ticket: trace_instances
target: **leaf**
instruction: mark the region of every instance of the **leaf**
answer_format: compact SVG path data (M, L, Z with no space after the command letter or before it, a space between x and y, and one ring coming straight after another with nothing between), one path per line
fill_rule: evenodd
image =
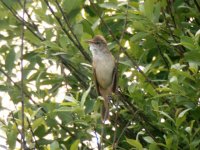
M151 21L153 17L153 11L154 7L153 9L154 4L154 0L145 0L144 5L144 12L145 16L147 16Z
M89 88L88 87L87 91L84 92L81 99L81 107L83 107L87 97L91 89L92 85L92 83L90 83Z
M33 131L43 124L44 124L44 120L41 116L41 118L39 118L33 121L32 127Z
M59 47L55 42L47 41L42 42L48 47L53 48L51 49L61 51L62 50L61 47Z
M83 31L93 36L94 34L94 33L91 27L92 25L90 22L85 19L81 21L81 23L83 27Z
M143 150L143 147L139 141L131 139L126 138L127 143L128 143L133 146L138 150Z
M143 32L137 32L136 34L132 36L130 40L135 42L139 41L149 35L149 33Z
M182 45L188 49L192 51L196 50L196 48L194 44L194 40L190 37L186 36L182 36L181 39L181 45Z
M191 52L186 52L184 55L184 57L186 61L194 63L200 65L200 58L199 60L200 56L200 51L189 51Z
M151 145L150 143L149 150L160 150L160 149L156 143L152 143Z
M17 133L18 133L16 125L13 125L9 130L8 128L7 135L7 144L8 144L10 149L15 149L15 147L17 139Z
M152 106L155 111L159 111L159 108L158 101L154 100L152 101L151 102Z
M180 118L184 116L187 112L191 110L191 108L189 108L181 112L178 116L178 118Z
M151 138L153 137L147 136L142 138L144 139L144 140L149 143L155 143L155 141Z
M50 150L60 150L59 144L58 141L54 141L54 142L50 144Z
M10 49L6 57L5 62L5 67L9 74L10 73L11 73L12 70L14 66L15 56L16 55L14 50L12 49Z
M98 5L100 6L100 7L108 9L117 9L118 5L117 1L116 3L112 2L106 2Z
M78 150L78 146L80 142L79 138L78 140L74 141L70 148L70 150Z
M166 113L162 111L158 111L158 112L166 117L174 123L175 123L172 117L171 117Z
M78 36L76 37L81 37L83 33L83 25L79 23L80 24L76 24L73 28L74 28L74 33Z
M65 11L69 14L71 12L76 9L79 9L81 5L83 2L83 0L64 0L62 6Z
M144 24L142 22L138 21L134 21L133 23L133 27L135 30L142 31L146 31L148 29L146 29Z

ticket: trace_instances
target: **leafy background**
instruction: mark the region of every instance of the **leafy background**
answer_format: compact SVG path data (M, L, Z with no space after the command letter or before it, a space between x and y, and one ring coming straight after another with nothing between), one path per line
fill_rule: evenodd
M108 0L72 0L26 0L25 5L25 13L23 18L23 11L24 1L1 0L0 11L0 88L1 138L6 144L0 143L1 149L68 149L72 150L79 149L142 149L146 148L151 150L168 149L192 150L200 148L200 74L199 70L200 60L200 2L196 0ZM118 88L120 94L113 95L113 101L110 110L112 114L110 124L102 124L100 118L100 108L102 101L96 94L92 80L91 57L88 46L84 41L98 34L103 35L108 42L108 47L118 61ZM24 49L21 48L21 43L24 32ZM21 104L24 98L24 111ZM23 140L24 133L24 143L20 144ZM20 66L23 60L23 67Z

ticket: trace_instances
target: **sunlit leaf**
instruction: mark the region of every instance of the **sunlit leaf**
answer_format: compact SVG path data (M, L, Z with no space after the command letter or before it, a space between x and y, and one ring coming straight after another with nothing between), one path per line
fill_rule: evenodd
M133 146L138 150L142 150L143 148L140 142L136 140L126 138L126 140L129 144Z

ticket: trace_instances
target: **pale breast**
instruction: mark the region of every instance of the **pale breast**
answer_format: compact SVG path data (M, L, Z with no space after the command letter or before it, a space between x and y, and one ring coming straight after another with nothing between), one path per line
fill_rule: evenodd
M112 81L112 78L113 70L115 66L115 64L113 56L109 54L107 54L101 57L97 57L99 58L92 61L94 61L93 64L95 68L96 74L96 76L97 80L101 87L106 89L107 88L111 85Z

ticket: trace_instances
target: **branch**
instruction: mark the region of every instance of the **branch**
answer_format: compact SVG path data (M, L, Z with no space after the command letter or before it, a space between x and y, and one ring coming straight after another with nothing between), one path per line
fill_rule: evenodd
M194 2L199 12L200 12L200 7L197 1L198 0L194 0Z
M49 0L44 0L45 2L52 14L55 18L59 24L64 33L65 33L72 42L80 51L84 57L88 62L91 62L91 59L89 55L87 55L89 54L85 52L83 48L80 44L78 40L78 45L71 36L69 32L67 31L59 18L58 18L53 10L50 5L48 1Z
M62 64L64 64L75 77L81 84L83 88L87 89L88 88L88 84L86 84L85 78L86 79L88 78L84 75L86 74L84 74L74 67L71 63L69 63L71 62L65 59L61 56L59 54L58 58L61 60Z
M91 59L89 55L87 54L89 53L86 53L79 40L75 34L70 24L69 20L65 14L64 13L64 12L61 7L58 1L56 0L55 1L62 15L67 26L74 37L77 43L78 47L77 47L86 58L86 61L87 59L90 63L91 61Z
M120 90L119 93L118 92L121 101L128 110L134 115L137 114L134 112L138 112L137 113L140 118L139 119L139 123L143 125L145 124L143 123L146 122L152 129L157 131L157 135L159 132L159 134L163 134L163 132L155 126L152 124L151 123L146 115L140 110L132 104L130 100L127 99L127 96L123 95L123 92L122 94ZM144 127L146 131L149 135L150 136L155 140L153 141L157 141L157 138L156 140L154 134L152 134L145 126Z
M162 52L159 44L157 44L157 47L161 56L161 57L163 60L165 64L169 71L170 68L168 63ZM156 39L156 43L159 43L157 41Z
M31 123L27 117L27 119L28 125L30 129L32 135L33 141L35 144L35 150L37 145L37 148L39 148L39 143L38 145L36 138L35 140L35 136L32 128Z
M26 15L28 16L29 20L31 23L30 25L35 29L38 31L38 26L32 21L31 17L27 11L25 7L25 11L24 9ZM23 8L23 3L22 5L21 0L18 0L19 5ZM24 19L24 18L23 17L23 19Z
M18 128L19 126L16 120L15 119L13 112L11 112L11 114L14 124L15 124L18 131L22 138L24 136L21 130ZM23 141L23 138L21 142L17 137L18 142L22 144L21 147L22 145L22 149L27 150L27 147L25 141Z
M31 27L35 27L32 25L28 22L27 22L19 16L17 12L11 7L10 7L2 0L1 1L1 2L13 15L18 21L23 22L24 20L25 24L25 25L29 31L39 39L42 41L46 40L45 39L45 38L41 36L41 34L37 29L37 33L34 32Z
M175 35L173 33L170 26L165 14L165 13L162 9L162 13L166 23L166 27L168 28L170 35L177 44L178 42ZM182 47L178 47L178 50L175 51L181 56L183 56L184 49ZM169 44L170 44L170 43L169 42Z

